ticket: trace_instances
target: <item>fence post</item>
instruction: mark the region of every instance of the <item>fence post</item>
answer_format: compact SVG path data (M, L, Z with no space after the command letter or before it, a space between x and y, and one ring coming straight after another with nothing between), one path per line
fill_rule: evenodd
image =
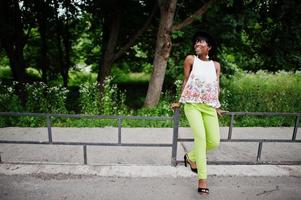
M174 112L173 119L173 135L172 152L171 165L174 166L176 166L177 150L178 132L179 127L180 113L180 109L176 109Z
M263 143L261 140L259 143L257 157L256 161L259 162L261 162L261 156Z
M228 134L228 140L231 140L232 138L232 132L234 121L234 115L235 114L231 113L231 117L229 129Z
M51 145L52 141L52 137L51 122L51 118L50 120L51 116L48 114L46 114L47 123L48 135L49 142Z
M300 119L300 115L297 115L295 120L295 124L293 132L292 140L295 141L296 139L296 137L298 129Z
M118 117L118 144L121 145L121 134L122 122L122 118L120 117Z
M85 145L83 145L83 149L84 161L84 165L87 165L87 146Z

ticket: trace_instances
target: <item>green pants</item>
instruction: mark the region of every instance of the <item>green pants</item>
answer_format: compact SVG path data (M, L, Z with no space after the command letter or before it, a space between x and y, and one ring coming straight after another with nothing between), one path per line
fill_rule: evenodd
M215 108L205 104L199 103L186 103L184 106L184 111L194 135L194 146L193 150L188 153L188 159L192 161L196 162L198 171L198 179L207 179L207 166L206 155L207 151L215 148L219 145L220 141L220 133L218 119L217 114Z

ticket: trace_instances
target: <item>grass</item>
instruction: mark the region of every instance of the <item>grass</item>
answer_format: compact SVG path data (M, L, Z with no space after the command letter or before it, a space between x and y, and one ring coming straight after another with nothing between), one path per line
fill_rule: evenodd
M131 72L127 74L113 74L114 79L113 80L114 83L121 84L130 83L128 84L139 83L145 83L149 81L151 75L143 72Z

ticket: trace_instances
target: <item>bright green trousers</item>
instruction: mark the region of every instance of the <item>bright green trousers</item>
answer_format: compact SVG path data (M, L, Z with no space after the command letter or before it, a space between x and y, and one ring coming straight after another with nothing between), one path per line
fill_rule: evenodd
M220 141L220 133L218 119L217 114L215 108L205 104L199 103L186 103L184 106L184 111L194 135L194 146L193 150L188 153L188 159L192 161L196 162L198 171L198 179L207 179L207 166L206 155L207 151L215 148L219 145Z

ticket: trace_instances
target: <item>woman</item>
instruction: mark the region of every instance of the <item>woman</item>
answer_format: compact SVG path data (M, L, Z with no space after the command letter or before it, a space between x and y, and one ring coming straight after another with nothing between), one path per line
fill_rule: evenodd
M196 33L193 38L193 45L196 55L189 55L185 58L184 65L184 77L181 95L179 102L171 104L173 109L180 107L181 103L184 104L184 111L193 132L194 138L194 149L184 156L185 167L188 163L192 171L198 174L198 192L201 194L209 194L209 190L207 184L207 172L206 155L207 151L216 148L220 142L220 136L218 119L217 115L221 116L223 111L220 110L219 93L220 89L219 84L219 79L221 67L219 63L209 59L209 53L214 47L214 39L207 33L202 31Z

